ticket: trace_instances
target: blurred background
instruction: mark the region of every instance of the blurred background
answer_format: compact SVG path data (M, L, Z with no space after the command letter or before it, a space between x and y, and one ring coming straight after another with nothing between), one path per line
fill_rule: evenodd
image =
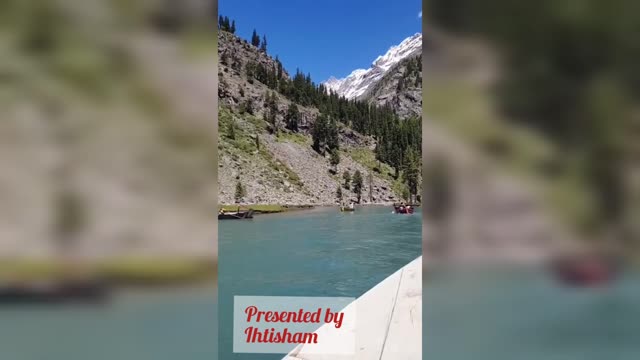
M4 0L0 5L0 163L0 346L7 359L217 359L216 249L217 135L211 109L216 109L216 1L110 0ZM424 154L425 220L424 225L425 302L424 359L478 359L635 359L640 348L634 335L640 330L639 222L640 192L638 135L640 131L640 3L630 0L507 1L427 0L424 5ZM558 268L546 265L560 254L599 254ZM603 253L616 259L615 266L601 260Z
M634 335L640 328L640 275L637 268L640 251L640 151L638 139L640 127L640 2L625 0L514 1L428 0L424 1L424 109L423 126L425 197L424 247L425 265L424 358L469 359L634 359L640 350Z
M115 0L5 0L0 5L0 164L0 344L3 359L46 359L213 359L217 359L217 242L216 238L217 136L214 116L217 103L215 23L218 9L215 1Z

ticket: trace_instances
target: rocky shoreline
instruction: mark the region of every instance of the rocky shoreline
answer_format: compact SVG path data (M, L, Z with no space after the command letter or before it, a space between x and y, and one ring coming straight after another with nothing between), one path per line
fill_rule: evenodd
M222 209L226 211L247 210L252 209L255 214L270 214L299 211L311 210L321 208L335 208L340 206L334 203L327 203L325 204L258 204L229 204L219 205L219 209ZM373 207L378 206L382 207L393 206L394 202L379 202L375 203L367 203L359 204L356 206L365 207ZM413 206L421 206L418 204Z

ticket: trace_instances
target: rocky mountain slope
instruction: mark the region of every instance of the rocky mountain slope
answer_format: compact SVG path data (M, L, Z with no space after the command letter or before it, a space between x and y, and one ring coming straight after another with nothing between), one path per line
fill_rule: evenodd
M356 99L361 97L372 87L385 76L388 72L405 59L421 54L422 50L422 34L418 33L402 41L399 45L393 46L384 54L376 58L369 69L360 69L354 70L348 77L341 79L336 79L334 76L323 83L329 89L349 99Z
M422 59L421 54L408 56L389 69L381 79L371 85L361 97L361 98L381 106L386 105L390 106L401 118L418 117L422 117Z
M344 184L343 175L345 171L352 175L359 170L364 178L362 202L386 203L398 200L401 194L398 180L392 177L389 167L376 161L373 151L376 145L372 137L363 135L339 123L340 162L336 167L330 164L329 155L322 156L312 149L311 129L320 112L315 107L298 105L300 119L297 131L291 131L285 127L285 115L292 101L247 74L259 63L263 68L277 69L279 62L257 47L227 31L219 31L218 43L220 60L218 73L219 85L219 204L235 204L238 183L243 187L241 203L260 203L301 205L310 204L335 204L337 188ZM274 124L265 121L269 112L269 96L275 96L275 125L280 130L273 132ZM357 199L353 189L341 186L344 200ZM283 78L289 79L290 75L284 70Z

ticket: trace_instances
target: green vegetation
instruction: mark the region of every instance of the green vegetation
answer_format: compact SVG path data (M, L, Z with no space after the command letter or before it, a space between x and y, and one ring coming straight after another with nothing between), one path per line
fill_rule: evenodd
M231 146L234 149L248 155L253 155L258 149L255 139L249 135L250 131L238 123L230 109L220 106L218 112L219 126L220 134ZM242 115L244 119L254 119L255 117L248 114Z
M239 208L241 211L246 210L253 210L258 213L277 213L289 211L293 211L307 209L312 208L312 206L295 206L289 205L267 204L253 204L251 205L220 205L219 209L230 212L237 211Z
M285 164L274 158L270 151L263 146L260 146L260 141L257 135L251 134L258 134L260 129L266 128L265 121L255 116L246 113L235 114L232 110L225 106L219 106L218 113L220 133L224 141L220 145L223 151L228 152L231 156L237 160L241 156L245 157L250 156L257 156L277 173L282 172L286 180L295 186L302 187L303 183L297 174ZM302 144L308 143L308 138L301 134L293 134L282 132L277 134L279 141L293 140L291 141ZM235 124L232 131L234 139L230 139L230 124ZM238 121L234 120L237 115ZM241 125L241 120L245 121Z
M320 154L324 155L327 151L332 152L339 150L339 142L338 127L335 119L326 116L320 113L315 122L312 131L313 149Z
M231 21L228 17L229 16L224 16L220 15L219 18L218 25L218 29L229 32L233 34L236 30L235 20Z
M250 205L245 206L245 205L239 207L238 205L223 205L219 208L225 211L235 211L239 208L242 210L247 210L251 209L258 212L273 213L282 212L286 210L285 206L273 204L256 204Z
M567 1L544 0L533 3L493 0L480 3L469 0L430 0L429 5L429 21L450 31L486 39L497 48L503 65L493 98L484 104L496 103L496 112L507 126L499 128L510 130L489 135L489 147L508 154L514 151L520 152L521 168L534 172L542 183L548 198L567 214L587 238L600 238L603 233L623 234L628 243L640 244L640 234L631 224L637 215L639 189L630 186L632 173L637 167L638 148L632 145L640 132L637 115L640 104L640 72L637 64L640 60L637 44L639 3L625 0L601 1L597 0ZM537 148L529 148L513 140L511 128L521 125L535 130L552 150L547 159L536 158ZM458 98L456 102L467 104Z
M236 184L235 193L234 197L236 203L241 203L243 199L246 195L246 191L244 187L240 181L239 180Z
M289 106L285 119L286 125L288 129L295 132L298 131L298 127L299 119L300 115L298 107L295 103L291 103Z
M354 174L352 182L353 190L357 197L357 202L360 203L361 201L362 192L363 188L363 180L361 172L358 169Z
M122 284L165 284L215 280L217 265L211 260L191 260L175 258L117 258L94 264L74 264L57 262L52 260L24 260L4 261L0 262L0 280L23 281L56 280L76 276L98 276Z
M493 158L503 170L513 174L539 188L542 194L555 214L571 225L582 227L589 222L593 215L587 211L591 203L589 190L581 180L577 170L554 170L562 167L559 163L559 149L541 134L509 121L493 105L491 95L478 86L462 81L436 81L425 89L424 101L432 120L459 138Z
M265 97L265 105L266 109L264 113L264 121L270 124L271 128L271 132L277 134L279 131L277 122L278 106L278 98L275 92L271 91L268 91Z
M340 156L339 151L335 150L334 149L331 153L330 158L330 165L334 168L334 172L337 173L337 166L339 165L340 161Z
M394 170L389 165L377 160L373 151L365 148L360 148L356 149L349 149L348 154L352 159L365 167L370 171L378 174L378 176L388 181L391 185L393 191L397 194L402 194L406 191L407 185L399 178L395 177Z
M211 261L205 260L161 259L149 258L145 259L139 258L125 258L115 261L111 261L101 264L96 270L98 274L106 278L119 284L130 284L135 285L140 284L149 285L158 284L156 285L204 281L211 281L216 278L217 272L217 264Z
M272 168L277 172L283 172L289 181L293 184L299 187L303 186L302 182L298 175L290 168L285 164L274 158L272 154L266 150L262 149L260 153L265 160L267 161L268 165Z
M350 190L351 188L351 176L349 172L348 171L344 171L343 175L343 179L344 181L343 186L346 190Z
M311 144L311 141L309 137L305 135L299 133L281 132L277 135L276 141L283 142L295 143L299 145L302 145L307 146Z
M256 47L259 47L260 45L260 38L255 29L254 28L251 40L251 44Z

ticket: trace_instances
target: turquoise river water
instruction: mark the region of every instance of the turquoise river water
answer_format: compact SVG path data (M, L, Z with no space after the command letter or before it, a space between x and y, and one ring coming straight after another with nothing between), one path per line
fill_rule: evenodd
M224 221L219 223L219 290L220 312L220 359L233 359L262 360L281 359L284 354L243 354L233 353L232 332L233 295L278 296L315 296L358 297L375 285L414 259L421 255L421 213L406 215L391 214L391 207L363 207L352 213L341 213L335 208L325 208L282 214L257 216L252 221Z

